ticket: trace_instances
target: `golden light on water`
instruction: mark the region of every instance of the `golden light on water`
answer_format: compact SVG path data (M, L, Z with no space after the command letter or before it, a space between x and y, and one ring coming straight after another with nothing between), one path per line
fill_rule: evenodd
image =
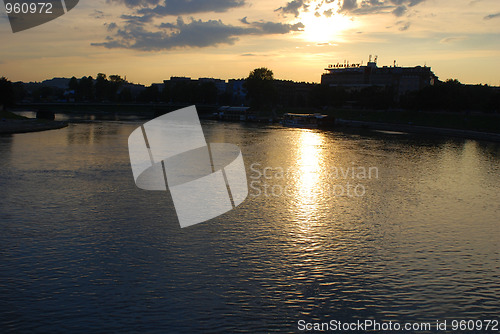
M298 136L297 149L297 165L295 174L297 178L296 183L297 198L296 208L299 209L300 215L305 218L311 215L317 210L318 202L318 197L321 196L320 182L321 168L321 147L323 143L323 138L321 134L312 130L301 130Z

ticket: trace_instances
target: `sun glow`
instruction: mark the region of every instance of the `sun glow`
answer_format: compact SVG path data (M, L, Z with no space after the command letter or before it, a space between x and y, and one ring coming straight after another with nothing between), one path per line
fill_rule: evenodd
M315 209L320 191L319 177L321 168L321 151L320 147L323 142L322 136L312 130L300 130L297 163L300 171L297 186L298 186L299 200L298 206L305 215L309 214Z
M338 6L335 2L333 7L327 3L320 0L310 4L310 11L300 13L299 20L304 24L303 35L302 35L305 40L318 43L328 43L335 42L340 40L343 32L354 27L353 19L338 13Z

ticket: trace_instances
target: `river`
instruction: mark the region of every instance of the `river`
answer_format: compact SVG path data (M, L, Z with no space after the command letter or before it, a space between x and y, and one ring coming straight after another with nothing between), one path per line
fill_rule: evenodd
M381 322L418 323L442 321L500 319L500 144L476 141L357 130L345 132L282 128L278 125L262 126L202 121L207 141L233 143L240 147L245 163L249 187L248 199L232 211L204 223L181 230L169 192L139 190L133 180L127 148L128 135L142 123L138 121L96 121L72 124L65 129L0 137L0 328L2 332L84 333L135 332L181 333L204 332L300 332L304 323L339 321L348 323L370 319Z

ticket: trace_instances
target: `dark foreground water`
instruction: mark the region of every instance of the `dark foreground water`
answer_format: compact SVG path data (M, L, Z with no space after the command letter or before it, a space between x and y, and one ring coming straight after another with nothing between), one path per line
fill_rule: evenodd
M95 122L73 125L60 130L0 137L0 332L83 332L87 333L134 332L299 332L299 323L366 320L430 323L448 320L448 330L452 320L499 320L500 308L500 145L466 140L425 138L393 133L346 133L207 122L203 126L208 141L236 143L243 151L250 188L247 200L236 209L208 222L181 230L168 192L150 192L136 189L129 164L127 138L140 122Z

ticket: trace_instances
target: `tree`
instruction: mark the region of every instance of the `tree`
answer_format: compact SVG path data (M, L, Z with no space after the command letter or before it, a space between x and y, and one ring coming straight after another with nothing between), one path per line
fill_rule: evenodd
M13 86L11 81L4 77L0 77L0 105L7 106L11 106L14 102L14 91Z
M126 83L126 81L119 75L110 75L109 77L109 81L107 87L107 99L113 101L114 101L118 98L117 94L122 85Z
M85 76L81 78L79 82L78 91L77 95L84 101L90 101L94 100L94 85L92 76L86 77Z
M109 78L110 81L114 83L118 83L121 84L127 82L119 75L110 75Z
M271 70L263 67L252 70L250 73L244 84L244 88L245 88L252 107L259 108L263 108L270 107L275 101L275 89L273 84L274 78L273 72Z
M106 74L102 73L98 73L97 76L95 84L95 93L97 101L101 102L101 101L105 99L107 95L107 90L108 82Z
M79 86L77 78L74 75L70 80L68 84L68 86L69 90L73 90L76 93L78 89L78 85Z
M131 102L133 101L133 97L131 91L129 87L124 87L120 92L118 95L118 101L123 102Z
M14 102L23 101L25 98L27 94L25 89L24 87L24 83L22 82L16 82L12 84L12 86L14 95L13 100L14 98Z

